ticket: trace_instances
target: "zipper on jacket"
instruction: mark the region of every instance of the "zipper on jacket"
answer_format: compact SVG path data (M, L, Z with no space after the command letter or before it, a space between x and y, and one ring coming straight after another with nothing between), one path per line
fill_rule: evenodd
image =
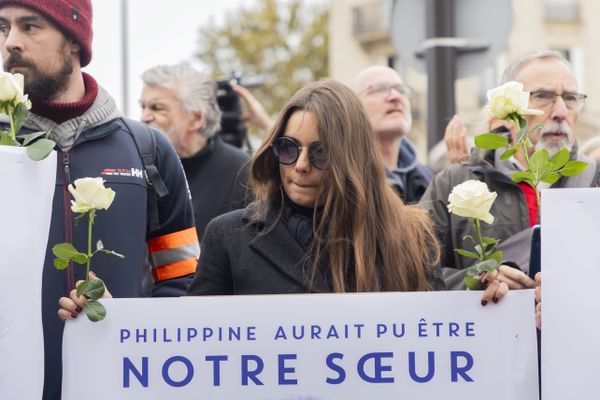
M67 188L70 183L71 185L70 168L70 162L68 154L68 152L64 152L66 153L63 153L63 164L65 179L65 189Z

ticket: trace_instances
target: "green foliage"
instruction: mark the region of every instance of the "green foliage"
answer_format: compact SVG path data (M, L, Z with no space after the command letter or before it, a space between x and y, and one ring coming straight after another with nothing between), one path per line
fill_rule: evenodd
M89 320L93 322L97 322L103 320L106 315L106 309L101 303L96 300L88 300L84 309Z
M15 132L19 132L26 120L29 111L24 103L20 102L21 103L18 103L13 112L13 120L14 128Z
M44 159L54 150L55 142L49 139L43 138L26 147L27 149L27 153L30 158L35 161L39 161Z
M12 138L10 132L8 131L0 131L0 145L9 146L18 146L19 144L17 141Z
M509 146L509 140L505 137L495 133L486 133L475 136L475 145L480 148L490 150L494 150L499 148Z
M104 282L98 278L89 280L91 260L97 252L101 252L123 258L124 256L113 251L105 249L102 241L98 240L96 244L96 250L92 252L92 228L95 214L95 210L93 209L80 215L88 215L88 249L87 254L79 252L72 244L67 242L54 245L52 249L53 254L57 257L54 261L54 265L58 270L62 270L68 267L69 263L73 261L79 264L86 264L86 279L78 285L76 291L77 297L84 296L87 300L84 308L89 319L93 322L97 322L105 318L106 312L104 306L97 301L105 292L106 288Z
M588 164L584 162L574 160L576 161L569 161L560 171L561 174L568 177L577 175L584 171L588 166Z
M456 253L469 258L478 260L477 263L467 268L465 278L462 280L466 287L472 290L477 290L482 288L481 280L477 277L483 273L494 271L502 262L503 255L502 251L496 250L500 240L491 237L481 236L481 230L479 220L473 219L473 227L476 233L477 241L470 235L466 235L463 240L469 239L474 244L475 252L468 251L463 249L453 249Z
M228 13L222 26L213 23L200 28L198 58L213 70L213 75L218 78L227 77L232 73L240 73L244 75L259 75L264 77L265 85L252 90L269 114L277 113L284 103L299 89L306 84L328 75L328 8L326 4L308 5L300 0L292 0L284 2L273 0L262 0Z

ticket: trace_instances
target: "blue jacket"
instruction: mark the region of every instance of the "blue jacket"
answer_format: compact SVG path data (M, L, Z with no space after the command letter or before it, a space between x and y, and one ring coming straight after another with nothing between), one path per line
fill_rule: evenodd
M106 248L125 255L125 260L99 252L92 260L92 270L105 282L113 297L140 297L145 263L150 253L152 263L152 273L155 280L153 296L178 296L184 293L195 272L199 250L189 192L179 158L164 136L156 131L157 165L170 194L159 201L159 214L161 226L158 231L150 231L147 222L147 191L142 162L132 137L116 111L113 100L109 98L109 112L98 112L96 104L82 116L59 125L30 112L24 132L49 129L54 124L52 138L56 139L59 147L56 184L51 223L42 283L42 311L45 351L45 371L44 400L60 399L62 372L62 340L64 324L57 315L59 297L68 295L77 281L85 278L85 266L75 264L59 272L53 265L52 247L58 243L69 241L80 251L87 252L87 219L76 220L70 208L70 196L67 187L79 177L103 177L106 186L117 192L110 209L98 212L93 228L93 244L101 238ZM69 144L60 136L66 129L77 133ZM101 90L99 97L108 96ZM140 124L134 121L127 121L131 125Z
M386 172L389 181L404 201L410 204L418 202L425 192L434 175L432 171L427 167L419 163L414 149L410 142L406 139L402 139L398 160L398 166L393 170L389 170L386 166Z

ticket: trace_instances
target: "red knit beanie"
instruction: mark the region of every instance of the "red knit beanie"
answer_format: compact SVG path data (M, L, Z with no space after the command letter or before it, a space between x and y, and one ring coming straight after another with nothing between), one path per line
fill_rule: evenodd
M90 62L92 54L92 38L93 34L92 27L92 9L91 0L0 0L0 7L8 5L13 5L26 7L35 10L50 20L66 35L78 43L81 47L80 54L81 66L86 66Z

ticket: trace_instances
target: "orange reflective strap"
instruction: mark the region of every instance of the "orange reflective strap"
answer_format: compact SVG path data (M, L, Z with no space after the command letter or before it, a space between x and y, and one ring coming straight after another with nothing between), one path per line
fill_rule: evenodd
M149 253L153 253L166 250L174 249L198 242L198 236L195 227L191 228L150 239L148 242Z
M164 280L176 278L195 273L197 262L197 258L190 258L173 263L154 268L152 273L157 283Z

